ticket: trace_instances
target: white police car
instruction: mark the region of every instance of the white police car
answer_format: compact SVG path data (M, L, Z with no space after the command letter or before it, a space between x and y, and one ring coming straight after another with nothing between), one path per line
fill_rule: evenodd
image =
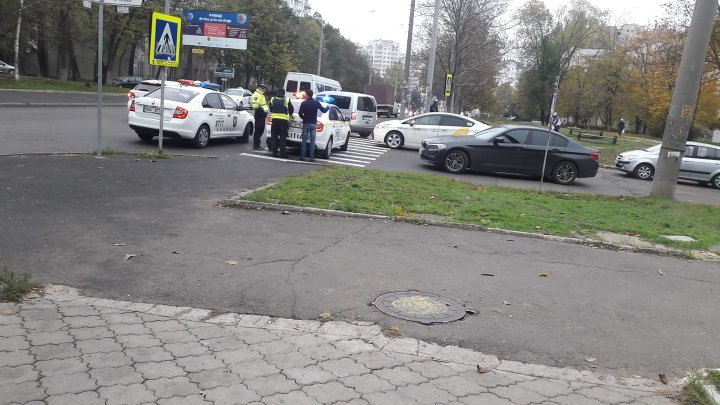
M333 149L338 148L342 151L346 151L348 146L351 131L349 123L350 117L344 117L338 106L322 103L330 109L325 113L318 112L318 116L316 132L316 150L325 159L330 158ZM291 100L295 112L292 117L289 124L289 129L286 143L288 147L300 147L302 140L302 121L297 113L303 100ZM268 147L271 148L271 114L268 114L265 131L264 133ZM273 97L267 97L269 101Z
M254 129L254 117L246 111L242 110L229 96L214 90L198 87L182 86L176 87L166 87L165 92L165 101L163 117L163 125L164 135L174 138L189 140L198 148L205 148L211 138L234 137L243 142L247 142ZM128 114L128 124L137 134L142 141L149 141L159 133L160 102L160 90L158 89L131 101Z

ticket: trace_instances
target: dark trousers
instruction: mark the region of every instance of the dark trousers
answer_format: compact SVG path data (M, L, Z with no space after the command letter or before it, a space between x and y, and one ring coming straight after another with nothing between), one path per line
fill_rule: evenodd
M286 156L286 141L288 133L289 127L289 121L281 119L272 119L271 132L271 149L273 156L277 156L279 147L281 157L282 156Z
M263 113L259 113L256 111L254 115L255 119L255 124L253 138L253 147L257 148L261 147L261 137L265 130L267 114Z

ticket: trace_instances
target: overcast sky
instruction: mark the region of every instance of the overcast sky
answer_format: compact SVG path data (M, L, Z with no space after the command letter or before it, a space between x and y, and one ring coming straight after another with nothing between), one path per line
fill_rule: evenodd
M364 45L374 39L384 39L393 40L401 44L403 50L407 39L407 25L409 17L410 0L310 0L310 4L313 10L319 12L326 21L339 29L344 36L360 44ZM664 13L661 7L665 0L588 0L594 5L611 11L611 23L634 23L644 25L655 20ZM554 10L563 5L569 5L569 0L543 0L549 9ZM510 0L510 10L517 10L526 0ZM418 24L417 17L414 25L417 30ZM418 4L423 0L416 0Z

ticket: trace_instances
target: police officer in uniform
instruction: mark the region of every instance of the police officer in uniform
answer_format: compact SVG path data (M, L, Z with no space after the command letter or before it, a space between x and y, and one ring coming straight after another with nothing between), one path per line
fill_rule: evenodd
M255 92L252 96L251 102L251 106L254 111L255 124L253 138L253 150L265 150L261 145L261 137L265 130L266 122L265 122L269 109L264 93L267 89L266 84L259 84Z
M285 97L285 93L283 89L278 89L276 97L271 98L270 102L271 124L271 150L274 157L278 157L278 146L281 158L287 158L286 147L286 143L289 127L289 122L294 112L294 108L289 98Z

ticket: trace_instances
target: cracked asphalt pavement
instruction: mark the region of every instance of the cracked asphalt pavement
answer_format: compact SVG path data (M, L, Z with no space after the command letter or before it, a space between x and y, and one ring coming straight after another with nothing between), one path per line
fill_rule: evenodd
M124 154L101 159L88 156L29 156L0 158L0 264L18 272L31 272L36 280L73 286L94 297L309 320L329 311L337 320L373 322L384 327L397 326L406 335L442 345L454 345L494 355L503 360L609 373L613 375L654 377L662 370L674 377L690 369L719 365L717 346L720 331L716 309L720 279L719 264L623 252L489 233L404 224L387 221L220 208L218 201L286 175L315 168L260 159L215 159L180 157L153 162ZM388 317L368 305L380 293L406 290L427 291L452 298L478 311L461 321L429 327ZM587 356L598 360L589 364Z
M640 379L619 379L611 376L513 362L455 347L442 347L409 338L386 338L378 326L363 322L334 322L304 321L229 313L220 314L206 309L157 305L84 297L71 288L51 285L44 296L26 300L20 304L0 302L0 405L19 403L32 404L252 404L256 405L297 404L407 405L536 404L551 405L574 404L672 404L661 383Z

